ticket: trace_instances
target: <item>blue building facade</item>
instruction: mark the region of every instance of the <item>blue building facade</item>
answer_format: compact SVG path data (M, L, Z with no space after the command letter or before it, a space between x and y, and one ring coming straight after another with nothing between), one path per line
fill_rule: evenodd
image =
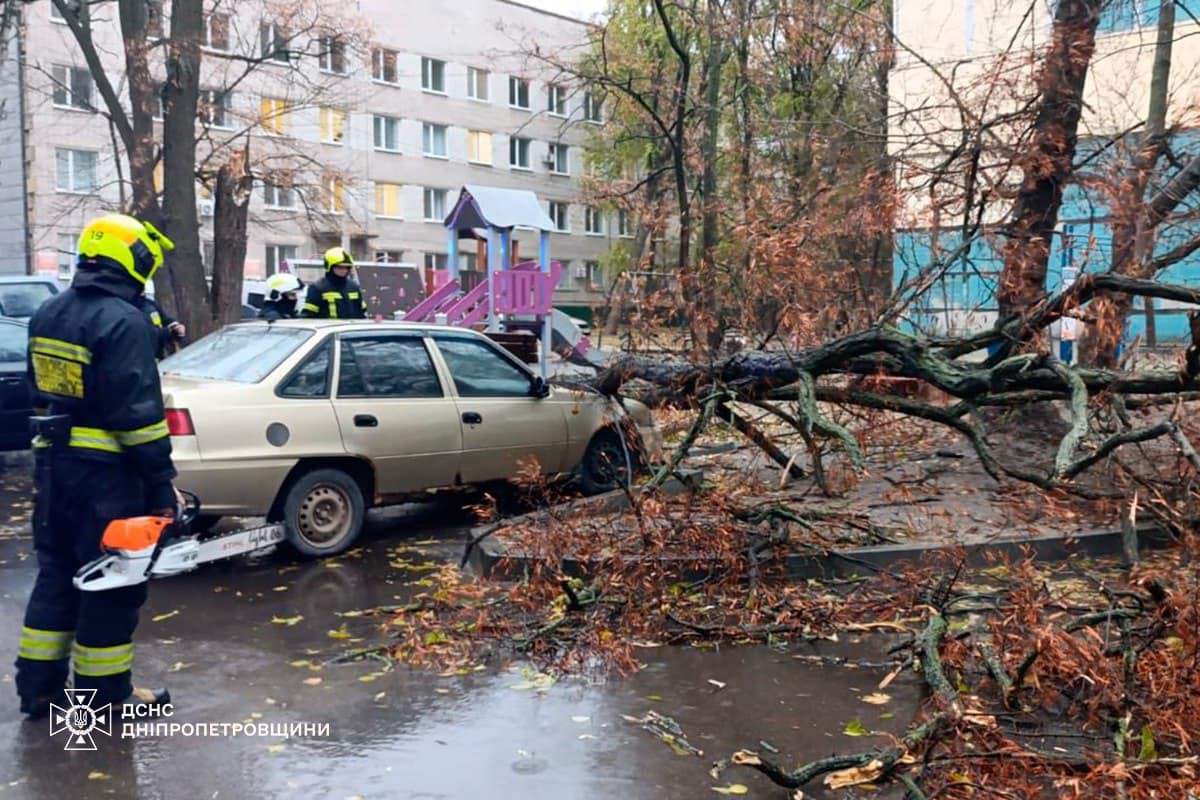
M996 291L1003 265L1004 238L998 227L972 231L965 245L963 229L897 229L895 240L893 279L895 287L937 262L945 267L941 278L911 303L903 324L909 329L932 335L959 335L976 332L994 324L997 312ZM1067 188L1051 250L1045 289L1048 295L1062 290L1081 273L1106 271L1111 263L1112 236L1109 197L1102 191L1074 184ZM1191 307L1154 299L1149 315L1139 299L1127 323L1125 342L1168 343L1189 337L1187 314ZM1119 33L1146 28L1146 47L1153 47L1154 28L1158 20L1159 0L1110 0L1099 25L1100 34ZM1161 256L1200 235L1200 212L1185 202L1172 217L1157 230L1155 256ZM1087 160L1087 171L1101 176L1130 156L1120 148L1107 148L1088 158L1088 148L1105 148L1107 139L1080 143L1076 161ZM1200 286L1200 250L1162 270L1157 277L1164 281ZM1200 133L1190 132L1175 136L1171 148L1184 162L1200 148ZM1177 38L1181 34L1178 28L1200 20L1200 0L1180 0L1176 5ZM1076 333L1073 321L1054 325L1052 337L1070 342ZM1160 161L1155 190L1178 168L1178 161L1171 165Z

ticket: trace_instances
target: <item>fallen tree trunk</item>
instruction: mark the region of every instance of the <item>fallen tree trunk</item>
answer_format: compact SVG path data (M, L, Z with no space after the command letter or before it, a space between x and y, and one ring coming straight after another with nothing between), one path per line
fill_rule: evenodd
M981 334L963 339L933 339L887 326L877 326L797 351L742 351L711 364L661 360L632 355L619 358L590 382L600 392L614 396L630 381L639 380L654 386L654 403L691 407L717 387L728 395L730 402L796 401L797 415L775 414L808 438L814 430L839 438L857 463L857 446L848 432L821 416L816 400L887 410L927 419L957 429L971 441L989 473L998 478L1003 474L1049 489L1064 489L1091 497L1109 497L1112 493L1077 487L1073 479L1124 444L1143 442L1169 434L1173 427L1166 423L1112 433L1086 455L1075 455L1091 432L1089 421L1091 403L1099 397L1121 396L1123 408L1153 406L1155 396L1179 397L1200 390L1200 318L1193 317L1191 340L1180 366L1130 371L1069 366L1048 353L1028 352L1003 357L1002 353L1030 339L1031 333L1072 312L1103 290L1200 304L1200 290L1106 273L1086 276L1064 291L1035 304L1027 314ZM1053 469L1047 475L1003 463L989 450L977 411L984 407L1014 407L1052 400L1067 400L1072 424L1059 446ZM960 401L956 404L943 405L816 382L831 376L873 376L916 379ZM751 437L772 459L789 470L796 466L756 428ZM966 362L959 357L993 345L998 352L982 362Z

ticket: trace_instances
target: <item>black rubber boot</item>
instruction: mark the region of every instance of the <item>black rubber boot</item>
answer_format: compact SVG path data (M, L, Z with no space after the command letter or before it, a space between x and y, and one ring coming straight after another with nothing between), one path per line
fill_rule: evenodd
M28 697L22 696L20 699L20 712L25 715L30 720L38 720L44 718L49 715L51 700L49 697Z

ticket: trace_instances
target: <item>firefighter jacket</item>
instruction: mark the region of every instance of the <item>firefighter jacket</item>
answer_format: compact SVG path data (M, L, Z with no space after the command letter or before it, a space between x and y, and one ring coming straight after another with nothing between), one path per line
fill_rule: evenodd
M153 326L157 341L156 358L161 360L173 352L174 336L169 327L177 321L168 316L159 304L153 299L143 294L138 299L138 304Z
M273 321L281 319L289 319L297 317L296 305L295 301L290 301L285 298L272 301L266 301L258 312L258 318Z
M334 319L361 319L367 317L367 308L361 287L358 282L350 278L340 278L328 273L323 279L309 285L301 313L303 317Z
M84 459L117 462L141 478L149 508L174 507L174 496L171 482L176 473L171 459L171 446L155 356L160 342L155 330L138 304L142 289L125 276L104 270L78 271L70 289L47 300L30 321L27 371L36 396L34 406L71 417L70 439L65 443L71 456ZM34 441L35 448L48 444Z

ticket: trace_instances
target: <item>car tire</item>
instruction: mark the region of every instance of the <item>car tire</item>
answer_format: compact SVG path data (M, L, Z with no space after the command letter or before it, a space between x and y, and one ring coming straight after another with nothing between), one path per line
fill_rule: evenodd
M301 475L289 489L283 505L287 543L301 554L314 557L330 556L344 551L356 540L361 531L365 515L365 506L361 489L352 476L338 469L318 469Z
M620 488L628 482L626 456L626 449L635 474L641 472L645 466L642 448L635 437L623 444L617 431L609 426L597 432L589 443L577 469L580 487L585 495L594 495Z

